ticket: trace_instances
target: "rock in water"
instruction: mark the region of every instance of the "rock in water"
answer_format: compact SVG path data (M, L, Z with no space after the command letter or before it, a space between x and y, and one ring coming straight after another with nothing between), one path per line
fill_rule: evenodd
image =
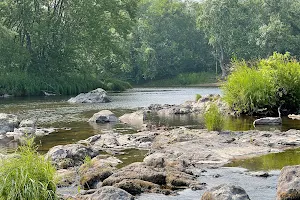
M7 133L5 132L10 132L14 131L14 128L18 127L19 123L17 116L15 115L3 113L0 113L0 135L3 134Z
M282 120L281 117L264 117L266 118L261 118L254 121L253 125L255 126L256 125L280 125L282 124Z
M118 122L118 119L111 111L107 110L103 110L99 112L94 114L93 117L92 117L87 121L90 122L101 123Z
M282 169L278 180L277 191L277 200L293 200L300 199L300 165L296 165L298 166L287 166Z
M249 196L247 194L244 189L238 186L224 184L216 187L212 188L204 193L201 199L202 200L250 200Z
M125 191L119 188L114 187L110 186L105 186L96 191L95 193L91 195L89 199L92 200L133 200L134 198L132 195Z
M100 88L96 89L87 93L82 93L68 100L69 103L103 103L110 102L110 100L107 96L106 91Z

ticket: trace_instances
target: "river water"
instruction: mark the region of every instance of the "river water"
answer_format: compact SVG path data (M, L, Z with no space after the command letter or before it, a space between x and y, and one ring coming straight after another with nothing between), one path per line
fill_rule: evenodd
M37 118L39 127L52 127L59 128L57 131L47 136L37 138L36 141L39 145L39 151L43 153L47 152L49 148L61 144L70 144L97 134L112 130L128 134L136 132L136 129L122 124L117 124L111 125L107 124L101 125L91 125L86 121L95 113L104 109L108 109L114 112L118 116L135 110L140 107L146 107L152 104L181 104L188 100L194 100L196 94L206 95L207 94L223 94L219 88L210 87L202 88L136 88L118 93L109 93L112 102L99 104L70 104L66 102L70 97L66 96L0 99L0 112L16 114L20 119ZM223 175L218 179L209 179L208 176L200 177L200 182L206 181L211 186L217 183L224 181L236 183L240 185L245 184L245 179L255 184L247 190L256 199L259 197L254 192L264 185L269 185L269 187L261 188L259 199L274 199L274 192L276 189L276 181L279 171L275 171L274 176L267 179L259 179L246 175L241 168L231 168L240 166L255 171L260 170L277 170L286 165L296 164L300 164L300 159L293 159L300 156L300 151L296 149L278 154L271 154L266 156L234 162L229 167L217 172L211 171L207 173L218 173ZM190 115L182 116L178 115L167 119L157 118L153 118L154 122L164 124L170 126L188 126L196 128L204 128L203 117L198 115ZM254 129L252 123L255 118L251 117L245 117L235 118L231 117L226 120L225 127L226 130L247 130ZM138 198L141 199L199 199L203 191L194 192L189 190L181 191L181 196L174 197L146 194ZM147 151L127 150L126 155L119 158L126 164L142 160ZM300 129L300 121L291 120L287 118L283 118L283 125L279 127L268 127L267 130L273 130L277 129L285 131L292 128L296 129ZM0 140L0 149L14 150L17 146L16 142L5 139ZM269 197L263 198L263 193L269 194Z

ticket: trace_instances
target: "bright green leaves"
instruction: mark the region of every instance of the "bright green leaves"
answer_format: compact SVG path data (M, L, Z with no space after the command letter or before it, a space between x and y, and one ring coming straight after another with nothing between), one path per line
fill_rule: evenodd
M243 113L251 114L266 110L270 113L276 113L278 107L282 104L282 109L285 109L289 112L298 112L300 103L300 63L290 57L288 53L283 55L275 52L270 58L257 61L250 66L245 61L237 61L233 63L234 71L228 78L228 80L223 87L224 94L224 98L233 109Z

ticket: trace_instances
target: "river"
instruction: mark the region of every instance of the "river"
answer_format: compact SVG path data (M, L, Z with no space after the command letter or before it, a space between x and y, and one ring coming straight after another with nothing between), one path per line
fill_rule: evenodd
M47 136L41 137L36 139L40 152L45 153L52 147L56 145L74 143L80 140L85 139L93 135L112 130L128 134L136 132L136 129L122 124L92 126L87 121L94 113L104 109L112 110L118 116L133 111L140 107L145 107L151 104L181 104L188 100L194 100L196 94L206 95L207 94L223 94L219 88L209 87L203 88L136 88L117 93L109 93L112 102L99 104L70 104L66 102L70 97L66 96L39 97L23 98L14 98L0 99L0 112L16 114L20 119L37 118L39 127L52 127L59 128L57 131ZM252 160L231 163L230 168L225 168L220 171L215 172L212 170L207 173L217 173L222 175L220 179L206 178L200 182L205 181L211 185L224 181L230 181L234 183L245 184L244 187L248 187L247 183L252 182L254 185L247 190L252 196L257 197L255 191L264 185L270 187L261 188L260 192L267 192L264 194L269 195L267 199L273 199L276 188L276 181L278 174L278 170L274 172L274 176L265 180L245 175L244 169L231 167L241 166L253 170L267 170L267 171L279 169L283 166L291 164L299 164L300 160L295 163L294 157L299 155L299 150L294 150L275 155L271 154L267 158L275 163L280 163L280 165L273 164L270 168L261 164L267 157L256 158ZM166 119L153 119L170 126L174 126L187 125L196 128L204 128L203 117L196 115L188 115L186 116L176 116ZM245 130L254 129L252 123L255 118L251 117L242 117L238 118L230 117L226 120L225 129L230 130ZM143 195L138 199L199 199L203 191L194 192L189 190L181 191L181 196L172 197L148 194ZM141 161L146 153L145 151L129 150L126 155L119 158L128 164L137 161ZM267 127L268 130L278 129L284 131L292 128L296 129L300 129L300 121L291 120L287 118L283 118L283 125L279 127ZM17 146L17 142L5 139L0 141L0 149L7 149L12 152ZM281 162L275 161L279 158ZM258 196L263 199L263 195ZM245 182L244 179L250 180ZM291 159L286 158L291 157Z

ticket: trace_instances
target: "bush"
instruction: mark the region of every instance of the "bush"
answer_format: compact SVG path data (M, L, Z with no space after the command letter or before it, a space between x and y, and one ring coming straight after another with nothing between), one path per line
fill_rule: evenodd
M224 125L224 117L222 113L220 111L218 107L215 103L211 103L209 109L205 112L204 116L206 128L210 131L220 131L223 129Z
M203 97L199 94L196 94L196 96L195 100L197 101Z
M288 113L293 112L298 112L300 108L300 64L287 53L283 55L275 52L273 55L267 59L262 59L251 64L248 64L244 61L236 61L232 63L234 69L231 75L229 75L228 79L222 88L224 93L224 99L232 109L245 114L257 114L262 111L266 111L270 114L274 114L277 113L277 108L281 106L284 109L288 111Z
M56 185L54 181L54 177L55 169L49 161L45 160L45 158L37 153L35 148L33 144L33 139L29 139L26 144L19 147L17 153L17 157L1 160L0 165L0 200L46 200L57 199L56 194Z

